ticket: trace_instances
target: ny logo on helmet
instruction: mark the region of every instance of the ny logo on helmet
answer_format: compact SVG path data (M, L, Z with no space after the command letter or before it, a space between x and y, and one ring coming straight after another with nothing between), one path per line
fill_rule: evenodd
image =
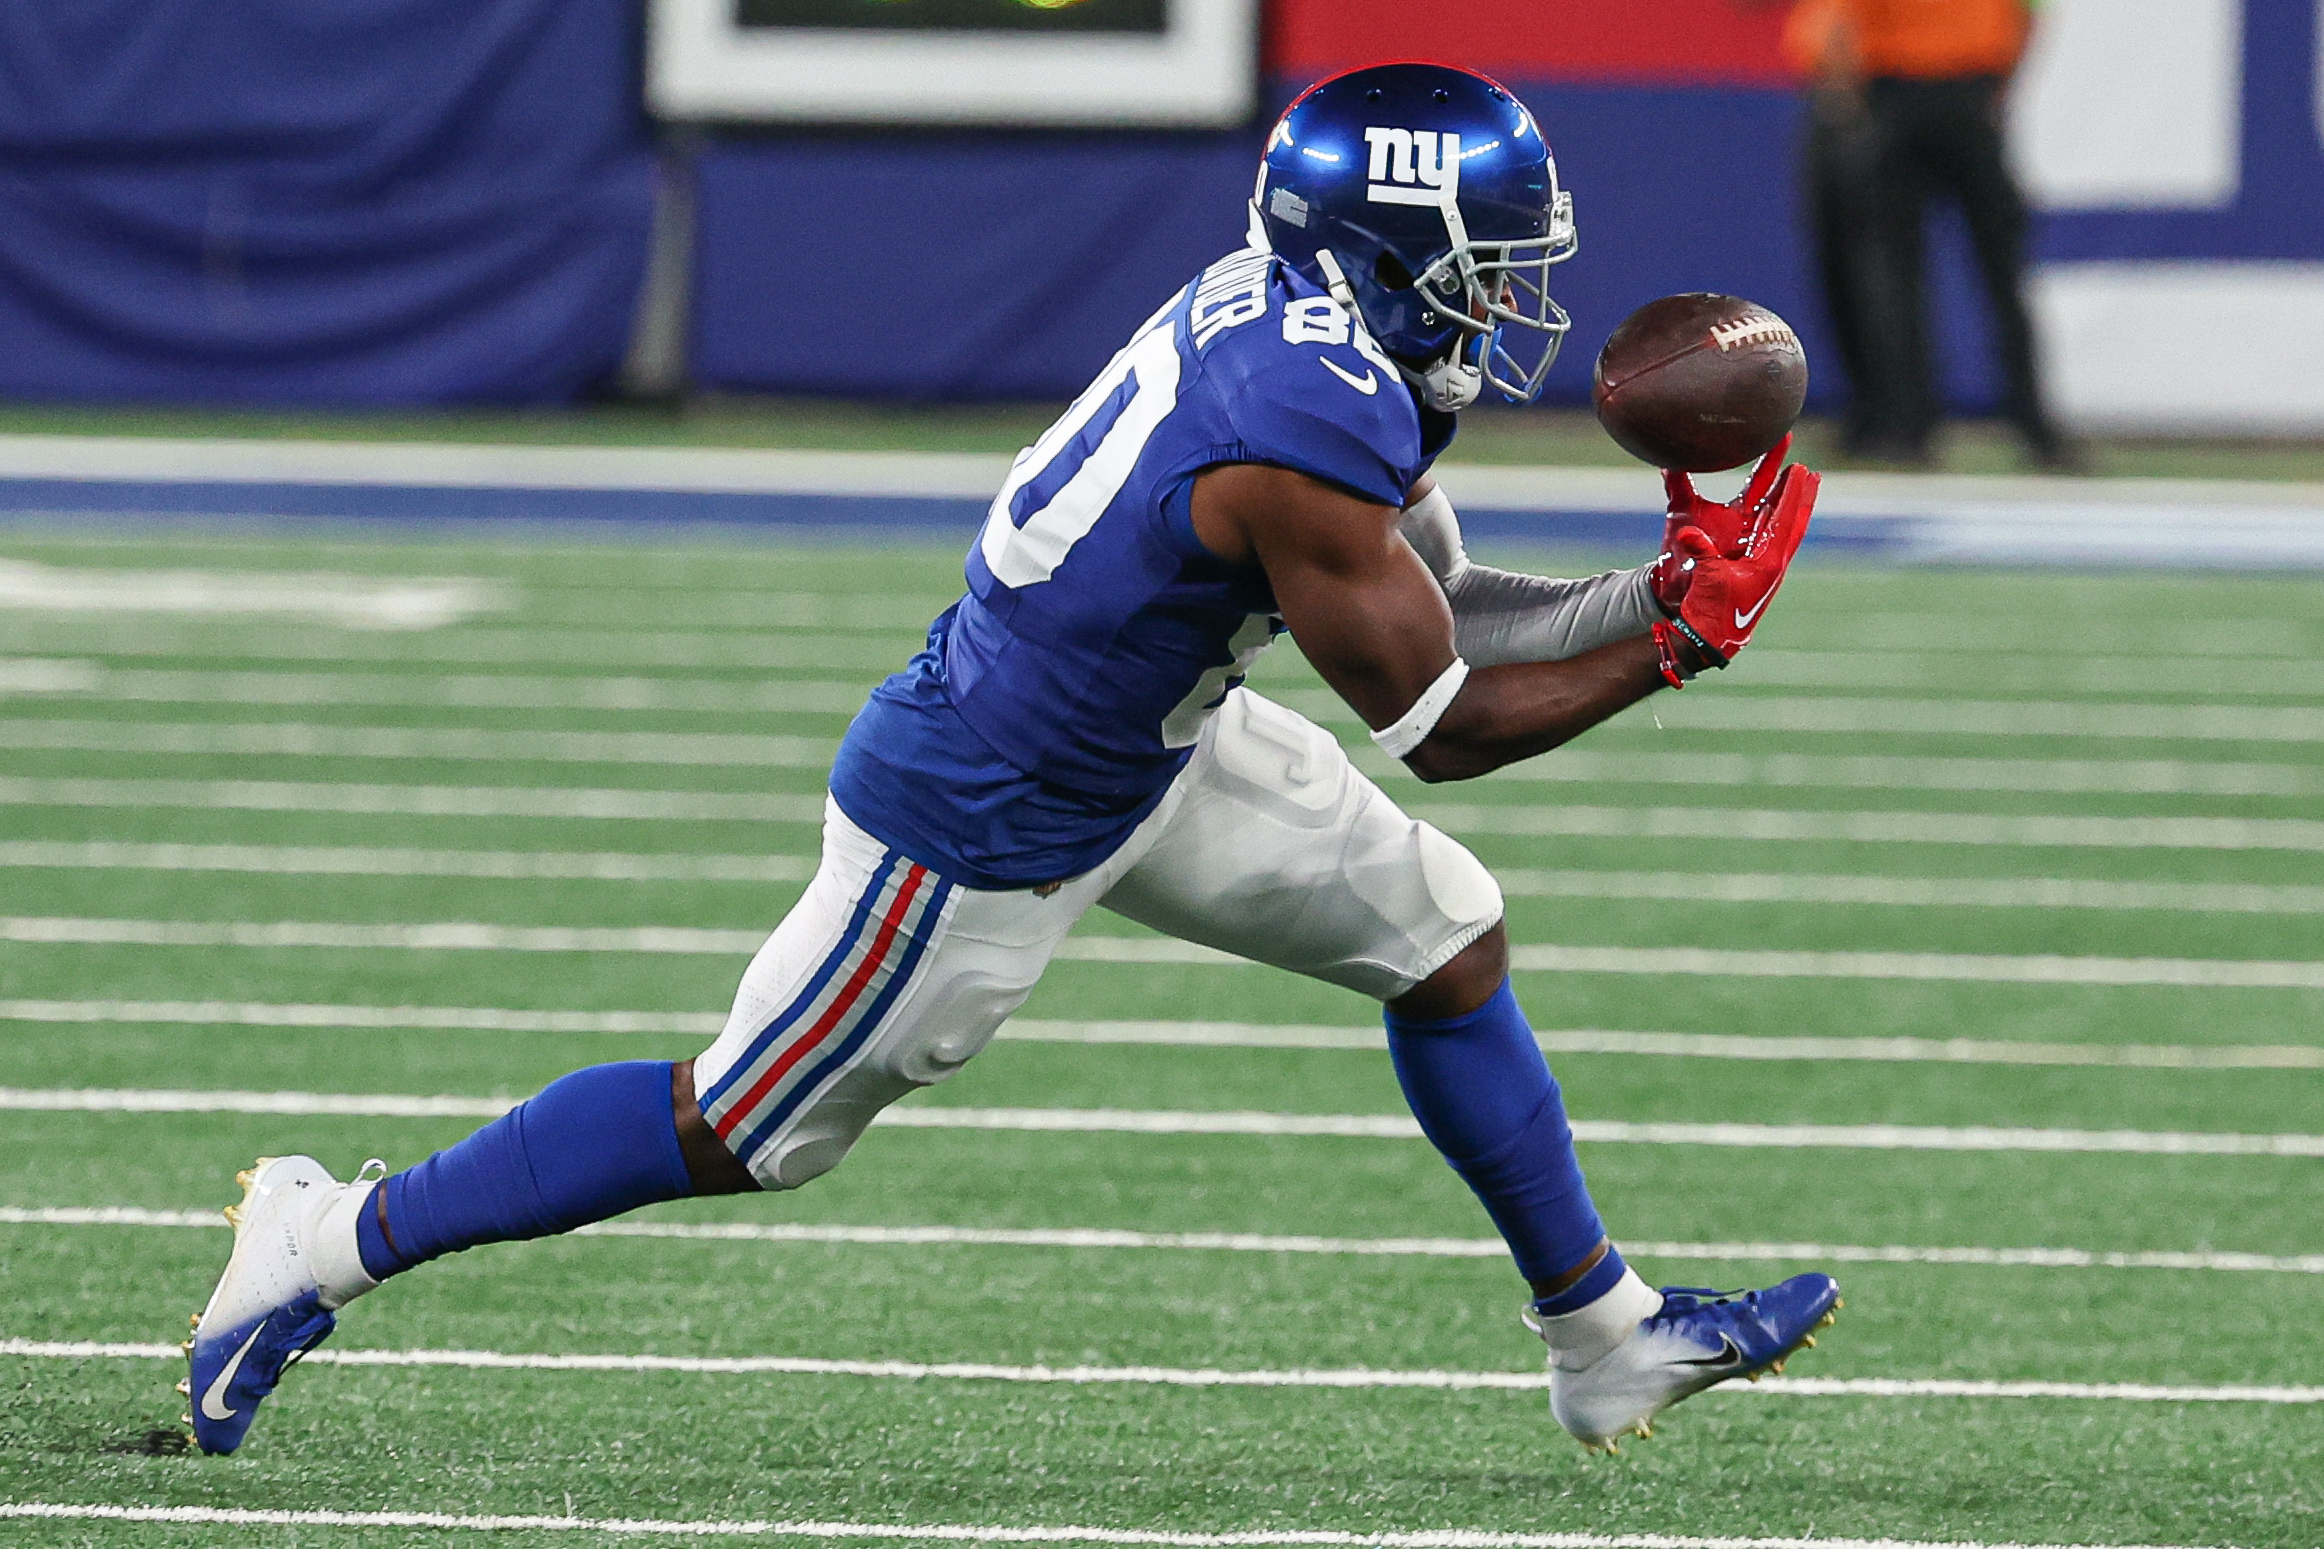
M1457 133L1368 126L1364 132L1369 154L1367 199L1375 203L1433 206L1451 202L1457 196L1461 150Z

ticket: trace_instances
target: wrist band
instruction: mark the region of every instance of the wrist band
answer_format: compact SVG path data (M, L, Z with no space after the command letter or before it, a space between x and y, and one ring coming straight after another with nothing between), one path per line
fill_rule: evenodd
M1729 663L1730 658L1715 648L1680 615L1669 619L1669 628L1685 638L1701 655L1709 666L1723 670Z
M1465 682L1470 670L1466 661L1456 656L1453 662L1419 697L1397 722L1369 734L1375 744L1392 757L1402 759L1417 749L1432 731Z
M1686 673L1678 659L1676 648L1676 632L1666 620L1653 625L1651 636L1657 648L1658 658L1657 665L1662 677L1672 689L1683 690L1691 674Z

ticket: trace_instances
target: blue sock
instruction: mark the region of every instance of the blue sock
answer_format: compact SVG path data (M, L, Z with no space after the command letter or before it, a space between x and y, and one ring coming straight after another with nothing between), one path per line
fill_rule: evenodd
M1385 1013L1391 1056L1406 1098L1424 1132L1480 1199L1512 1251L1521 1274L1536 1284L1556 1279L1580 1264L1606 1235L1578 1166L1559 1090L1506 978L1490 999L1468 1015L1439 1021L1422 1021ZM1589 1304L1615 1285L1626 1266L1610 1244L1604 1257L1575 1285L1535 1305L1552 1316Z
M507 1114L451 1147L382 1182L358 1221L358 1250L366 1272L381 1280L420 1263L484 1243L543 1237L693 1192L677 1135L671 1099L672 1065L668 1062L634 1061L589 1067L559 1079Z

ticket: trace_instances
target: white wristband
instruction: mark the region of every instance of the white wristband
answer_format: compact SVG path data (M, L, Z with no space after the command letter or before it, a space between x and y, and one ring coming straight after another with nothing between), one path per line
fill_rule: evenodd
M1466 661L1456 656L1455 660L1419 697L1399 720L1389 726L1369 733L1374 743L1393 758L1403 759L1417 749L1433 730L1464 684L1470 670Z

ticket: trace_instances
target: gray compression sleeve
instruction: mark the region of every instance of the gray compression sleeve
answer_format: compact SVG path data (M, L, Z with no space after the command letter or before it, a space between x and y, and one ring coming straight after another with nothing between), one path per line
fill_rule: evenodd
M1646 634L1663 615L1651 592L1648 566L1580 579L1555 579L1477 565L1466 555L1454 510L1440 488L1406 511L1399 529L1441 584L1454 615L1456 652L1476 668L1516 662L1563 660L1615 641Z

